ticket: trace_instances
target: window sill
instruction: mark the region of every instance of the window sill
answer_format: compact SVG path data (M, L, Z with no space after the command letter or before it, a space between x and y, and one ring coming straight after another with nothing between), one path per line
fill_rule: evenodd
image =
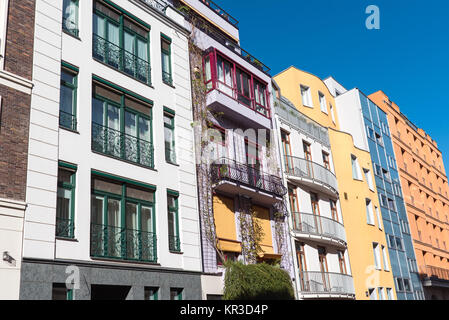
M309 108L313 109L315 107L311 106L308 105L304 104L303 104L303 106Z
M79 131L68 128L63 126L59 126L59 128L60 128L73 133L80 134Z
M167 163L171 165L178 166L179 168L180 165L174 162L173 162L166 160L166 164Z
M185 253L181 251L176 251L170 250L168 251L173 254L183 255Z
M169 82L162 81L164 84L174 89L176 89L176 87L171 83L167 83Z
M71 33L63 28L62 30L63 32L64 33L80 41L81 41L81 38L80 37L75 35L72 33Z
M55 239L60 240L68 241L73 242L80 242L75 238L70 238L58 236L55 236Z

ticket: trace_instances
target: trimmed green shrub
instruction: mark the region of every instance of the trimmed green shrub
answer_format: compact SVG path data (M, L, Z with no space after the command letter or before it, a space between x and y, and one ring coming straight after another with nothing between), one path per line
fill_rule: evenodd
M226 266L225 283L223 299L226 300L294 300L294 292L289 274L285 271L276 266L272 266L265 263L245 265L240 262L227 262Z

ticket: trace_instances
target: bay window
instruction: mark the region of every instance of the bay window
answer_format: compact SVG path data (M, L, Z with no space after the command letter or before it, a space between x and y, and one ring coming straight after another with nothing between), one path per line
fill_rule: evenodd
M98 83L94 83L93 88L92 111L92 150L111 156L152 168L154 164L153 157L151 113L152 114L151 106L148 102L140 100L134 97Z
M97 257L156 262L156 240L154 214L154 194L155 188L151 186L141 186L134 183L97 175L92 175L91 212L91 256Z
M244 68L223 55L214 48L206 54L203 60L204 76L205 85L208 92L216 89L244 105L252 109L268 118L270 117L269 106L269 97L267 84L259 79Z

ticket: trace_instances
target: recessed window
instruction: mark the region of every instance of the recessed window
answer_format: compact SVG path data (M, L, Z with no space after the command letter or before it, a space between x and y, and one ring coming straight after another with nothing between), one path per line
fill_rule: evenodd
M352 169L353 179L358 180L362 180L360 169L360 167L356 156L352 155L351 156L351 163Z
M71 168L64 165L64 167L60 166L58 170L58 186L57 193L56 216L56 225L55 232L56 237L69 238L74 238L74 231L75 227L74 223L75 207L75 187L76 171L75 167Z
M373 247L374 263L375 267L377 270L381 270L381 261L379 245L378 243L373 243Z
M145 287L144 290L144 300L159 300L159 288L157 287Z
M183 300L183 289L181 288L170 288L170 300Z
M59 117L59 123L60 127L75 131L76 131L77 127L76 112L77 106L77 87L78 69L74 67L65 67L63 66L61 70L60 100Z
M318 93L319 97L319 100L321 111L327 114L328 110L327 112L327 105L325 96L320 92Z
M59 283L53 283L52 288L52 300L73 300L73 289L68 289L66 285L67 284Z
M163 82L169 85L173 85L172 73L171 58L171 41L172 40L167 37L163 36L161 38L161 46L162 68L162 78Z
M374 215L372 205L372 203L370 199L366 199L366 207L367 223L370 225L374 225L375 223L374 219Z
M174 130L175 132L174 119L174 113L170 113L166 112L164 114L164 129L165 151L165 158L167 162L174 164L176 163L175 140L175 135Z
M168 192L167 197L168 219L168 226L169 246L169 250L175 252L181 252L180 245L179 227L178 206L178 195L172 192Z
M383 266L385 271L389 271L388 261L388 257L386 249L382 244L381 248L382 250L383 262Z
M311 96L311 91L309 87L301 85L300 87L301 91L302 102L303 106L314 108L313 107Z
M63 30L70 34L75 36L77 37L79 36L78 21L78 0L63 0L63 15L62 26Z
M368 185L370 190L374 191L374 187L371 172L370 174L370 170L367 169L363 169L366 181L367 181Z
M330 111L332 120L335 125L336 121L334 111L332 104L330 104Z

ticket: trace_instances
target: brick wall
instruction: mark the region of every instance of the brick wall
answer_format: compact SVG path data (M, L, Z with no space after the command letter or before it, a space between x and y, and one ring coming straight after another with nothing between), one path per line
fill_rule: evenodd
M33 48L35 0L9 0L8 19L5 54L5 70L25 78L31 80L32 72Z
M0 85L0 95L2 99L0 118L0 198L4 198L25 201L27 162L31 95L13 89L4 85ZM5 70L27 79L31 80L32 76L35 0L9 0L8 17L5 52Z

